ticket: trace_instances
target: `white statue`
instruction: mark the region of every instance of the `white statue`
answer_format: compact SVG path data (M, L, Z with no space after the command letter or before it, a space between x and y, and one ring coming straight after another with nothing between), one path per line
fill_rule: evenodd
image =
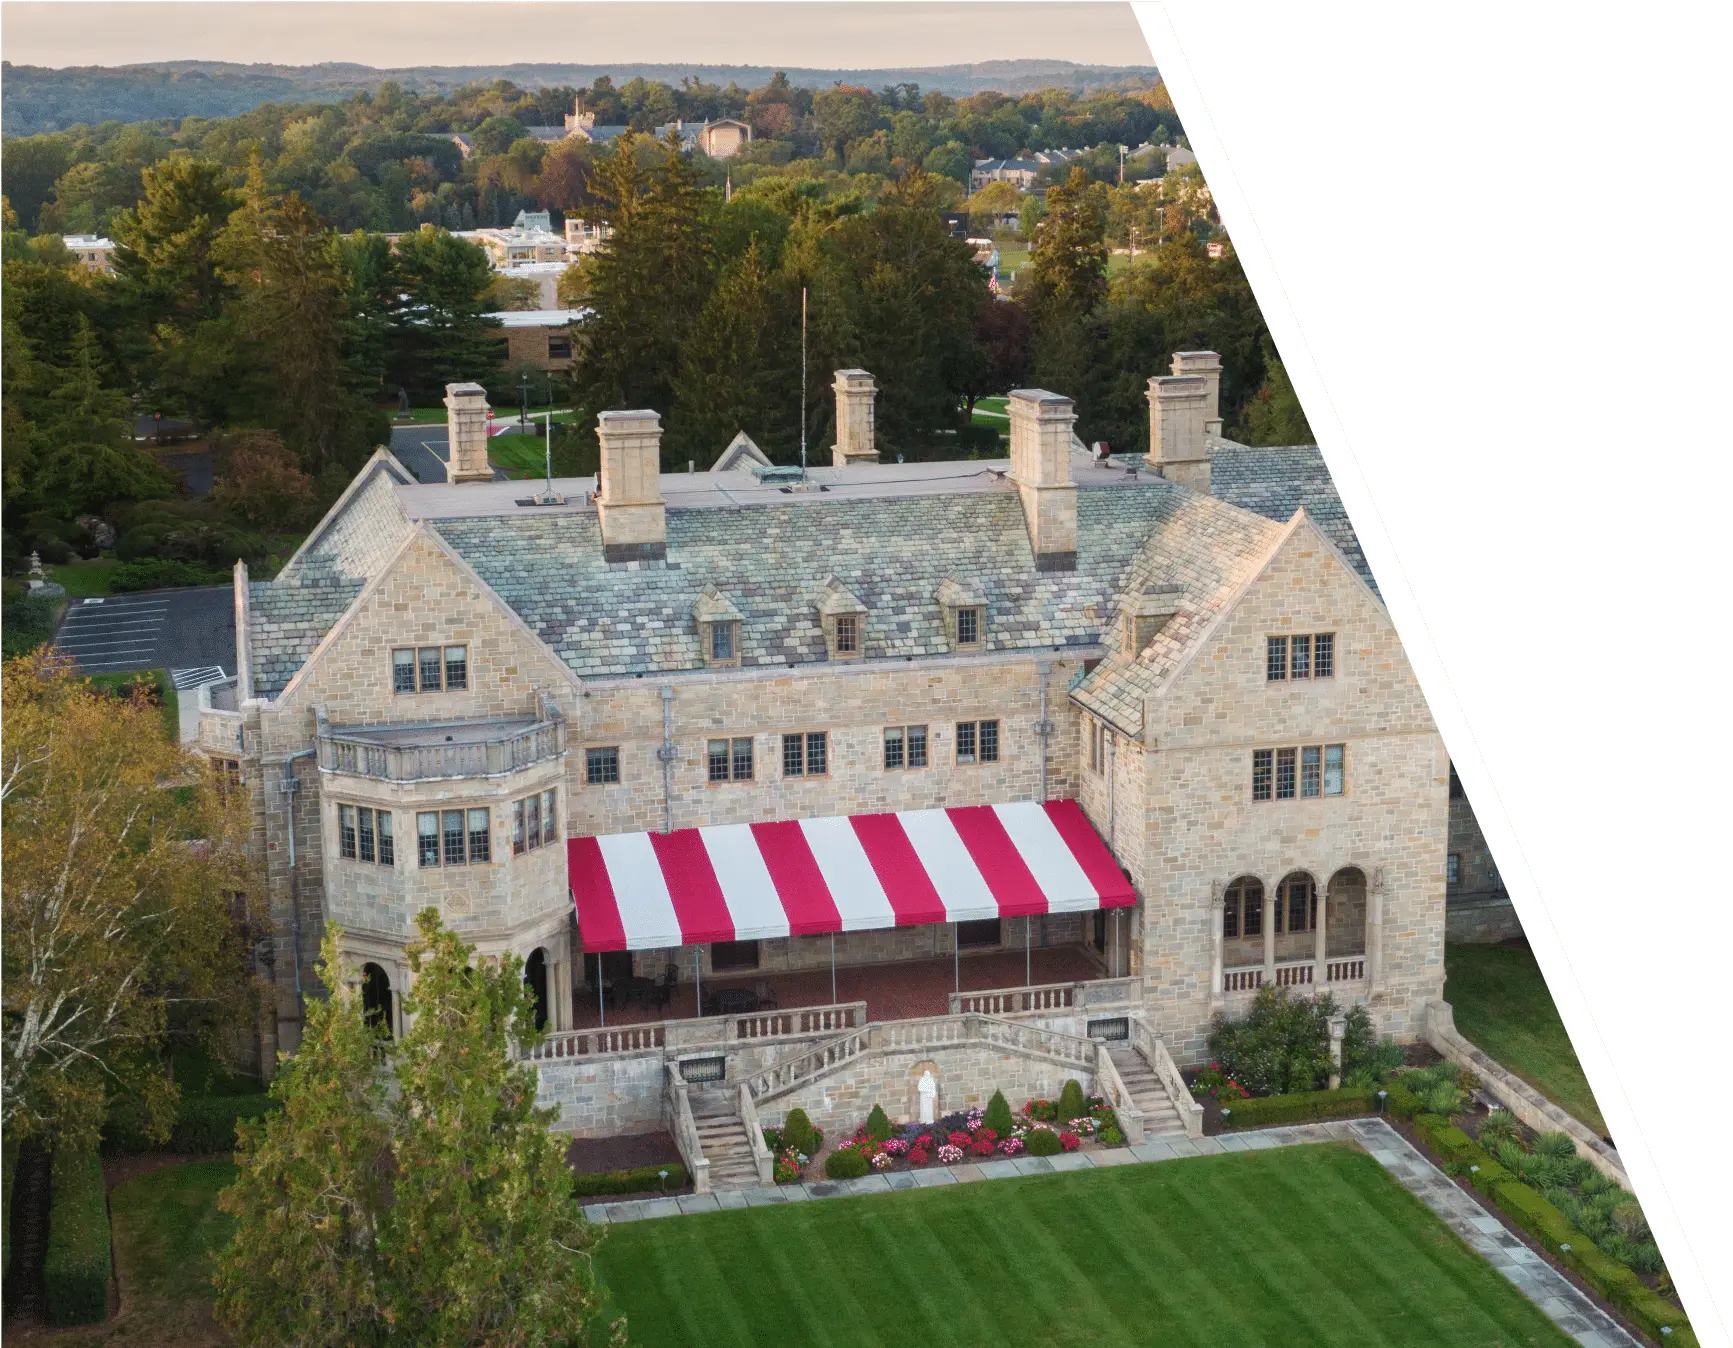
M923 1124L935 1123L935 1110L937 1091L936 1081L931 1071L926 1069L917 1083L917 1090L919 1107L918 1121Z

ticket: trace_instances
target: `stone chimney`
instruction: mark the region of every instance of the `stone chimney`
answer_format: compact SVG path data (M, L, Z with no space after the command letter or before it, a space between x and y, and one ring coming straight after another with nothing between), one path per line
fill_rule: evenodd
M457 483L493 480L488 457L487 401L484 387L475 383L455 383L446 385L445 405L448 409L449 481Z
M1076 570L1077 486L1071 475L1070 448L1075 417L1073 400L1042 390L1012 390L1008 402L1011 450L1011 479L1018 487L1038 571L1072 571Z
M1161 476L1202 494L1211 494L1211 462L1205 427L1213 403L1211 381L1201 374L1149 378L1147 395L1150 409L1150 444L1147 462Z
M1209 438L1220 438L1222 434L1222 421L1219 411L1221 360L1219 354L1211 351L1175 352L1171 362L1171 373L1176 376L1194 375L1203 377L1207 382L1207 397L1205 419L1205 435Z
M660 491L660 415L652 410L605 411L598 416L597 433L600 449L597 502L606 561L610 563L666 558L665 504Z
M833 467L844 468L853 464L879 462L875 439L874 401L877 388L871 373L860 369L845 369L834 372L835 414L837 442L832 447Z

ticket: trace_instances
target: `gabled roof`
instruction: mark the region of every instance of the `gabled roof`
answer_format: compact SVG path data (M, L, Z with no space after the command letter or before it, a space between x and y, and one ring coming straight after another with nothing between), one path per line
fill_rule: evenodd
M772 463L745 431L741 429L708 471L715 473L748 468L753 465L769 467Z
M1212 458L1211 483L1214 494L1238 507L1284 522L1302 507L1322 533L1343 553L1353 567L1376 592L1377 585L1320 450L1314 445L1276 447L1217 447Z

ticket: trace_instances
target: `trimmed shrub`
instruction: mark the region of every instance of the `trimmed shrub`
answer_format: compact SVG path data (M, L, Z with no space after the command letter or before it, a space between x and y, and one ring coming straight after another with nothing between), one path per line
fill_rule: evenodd
M841 1180L858 1178L867 1175L870 1163L862 1152L851 1146L834 1151L826 1158L825 1171L828 1178L835 1180Z
M59 1149L53 1159L49 1234L43 1273L49 1323L59 1326L90 1324L106 1319L111 1268L110 1230L101 1160L97 1152Z
M1081 1084L1075 1079L1067 1079L1063 1085L1059 1099L1059 1120L1067 1123L1073 1119L1085 1116L1089 1112Z
M212 1152L232 1152L236 1146L236 1125L238 1121L255 1121L279 1109L281 1104L264 1092L250 1095L226 1097L197 1097L181 1101L180 1116L170 1140L169 1149L181 1154L200 1154Z
M865 1132L879 1144L885 1142L891 1137L892 1125L881 1105L875 1103L865 1123Z
M579 1197L645 1192L656 1192L664 1188L671 1192L685 1187L688 1182L687 1172L682 1164L671 1162L664 1164L647 1166L623 1170L579 1174L574 1177L573 1195ZM665 1184L660 1175L662 1171L668 1172Z
M990 1100L983 1116L983 1126L993 1130L996 1136L1001 1137L1010 1135L1013 1129L1013 1118L1008 1102L1001 1091L996 1090Z
M1063 1148L1058 1133L1048 1129L1032 1129L1024 1138L1025 1147L1030 1156L1051 1156L1060 1153Z
M1331 1070L1329 1022L1337 1007L1329 993L1315 998L1294 997L1285 990L1267 984L1258 990L1247 1016L1235 1022L1218 1013L1212 1022L1208 1043L1211 1056L1218 1066L1253 1094L1281 1094L1316 1090L1327 1078Z
M1376 1093L1369 1089L1343 1089L1271 1096L1235 1101L1224 1110L1223 1127L1235 1129L1272 1126L1313 1120L1339 1118L1374 1113L1377 1107Z
M122 564L114 569L110 578L110 590L117 593L143 591L164 588L219 585L229 578L227 573L200 563L169 559L139 558Z
M1125 1145L1125 1138L1118 1125L1111 1125L1102 1128L1097 1137L1099 1144L1106 1148L1115 1148Z
M1391 1081L1385 1089L1387 1093L1385 1105L1386 1112L1392 1117L1405 1121L1410 1120L1421 1111L1422 1106L1418 1098L1402 1084L1399 1078Z
M780 1139L782 1149L795 1151L809 1157L815 1155L818 1148L817 1138L809 1117L803 1109L795 1108L788 1113L781 1130Z

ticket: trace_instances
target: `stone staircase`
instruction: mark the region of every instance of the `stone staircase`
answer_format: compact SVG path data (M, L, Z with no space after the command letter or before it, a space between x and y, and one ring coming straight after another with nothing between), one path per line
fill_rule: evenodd
M710 1162L709 1177L711 1190L756 1187L760 1182L750 1142L743 1121L737 1113L706 1101L707 1109L694 1108L694 1118L703 1155Z
M1174 1134L1185 1135L1185 1126L1173 1100L1142 1054L1128 1044L1109 1046L1109 1056L1138 1109L1142 1111L1146 1138Z

